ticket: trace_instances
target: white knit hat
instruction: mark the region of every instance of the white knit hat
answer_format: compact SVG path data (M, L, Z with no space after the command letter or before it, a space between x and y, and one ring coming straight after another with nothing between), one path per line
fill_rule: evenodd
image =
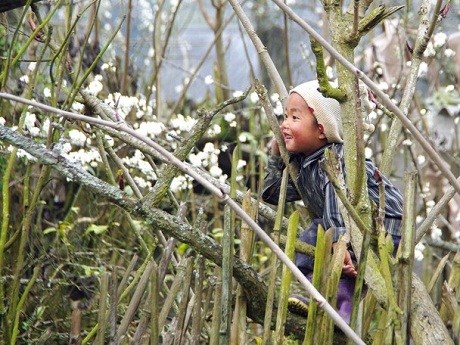
M300 95L305 101L309 107L313 109L313 113L317 120L324 128L324 133L329 143L343 143L342 134L341 111L339 103L336 99L330 98L325 98L319 91L319 85L317 80L312 81L301 84L290 90L289 94L296 93Z

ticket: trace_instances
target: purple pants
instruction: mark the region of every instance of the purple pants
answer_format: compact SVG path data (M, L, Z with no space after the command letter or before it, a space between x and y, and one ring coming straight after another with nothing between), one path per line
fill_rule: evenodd
M336 306L339 315L348 323L350 322L355 283L356 279L343 274L339 280L337 298ZM303 254L297 253L295 255L295 264L310 281L312 280L314 263L314 257ZM314 219L310 227L300 235L299 239L304 242L314 246L316 246L317 236L317 229L318 225L323 223L321 219ZM394 243L394 249L393 256L396 252L400 241L400 236L392 236ZM353 253L352 254L352 259L355 259Z

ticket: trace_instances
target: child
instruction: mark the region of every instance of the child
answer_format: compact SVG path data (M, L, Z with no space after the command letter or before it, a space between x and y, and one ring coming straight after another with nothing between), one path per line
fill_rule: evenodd
M299 167L298 185L306 199L308 209L315 219L310 228L300 235L300 240L315 246L318 223L322 225L324 229L334 228L333 247L341 234L345 232L345 225L340 212L335 192L324 171L320 168L319 163L324 157L325 149L335 147L342 162L342 170L345 175L345 168L343 160L343 142L341 134L341 113L340 106L337 100L330 98L326 98L318 91L319 83L315 80L297 86L289 92L284 120L281 127L287 151L291 154L291 159L297 159ZM402 213L402 196L400 192L387 178L383 177L385 189L385 215L384 224L386 232L391 234L396 248L399 244ZM357 274L350 254L347 250L338 289L337 302L338 312L345 321L349 322L351 313L355 278ZM276 140L272 140L271 151L266 170L265 185L262 195L263 200L272 204L277 204L280 191L281 179L284 166ZM366 160L367 184L370 199L378 204L379 193L378 184L375 178L375 167L370 160ZM307 278L311 280L313 267L313 258L303 254L296 253L295 264ZM291 311L306 316L308 309L308 301L305 297L298 295L292 295L289 299L288 306ZM301 199L294 185L290 179L287 189L286 201L293 201Z

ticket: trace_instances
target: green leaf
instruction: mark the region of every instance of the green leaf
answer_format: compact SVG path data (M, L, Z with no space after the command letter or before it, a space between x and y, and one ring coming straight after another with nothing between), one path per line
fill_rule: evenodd
M91 224L87 229L85 233L85 235L86 235L92 232L96 234L97 235L99 235L106 231L108 227L108 225L101 225Z

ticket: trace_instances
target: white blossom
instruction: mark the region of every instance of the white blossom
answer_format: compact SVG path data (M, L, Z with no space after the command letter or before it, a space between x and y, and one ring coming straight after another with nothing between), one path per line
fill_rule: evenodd
M250 95L250 101L253 103L257 103L259 101L259 97L257 93L256 92L252 92Z
M213 137L221 133L221 126L218 124L214 124L208 129L207 134L208 136Z
M3 125L1 126L5 125L6 121L3 117L0 117L0 125Z
M72 150L72 146L69 142L65 142L62 146L61 151L64 153L68 153Z
M29 62L28 69L29 71L33 72L35 70L36 66L36 62L31 62L30 64Z
M222 174L219 178L219 180L221 183L225 183L228 177L226 174Z
M207 75L204 80L204 81L206 85L210 85L214 83L213 77L211 75Z
M236 91L234 92L233 93L233 97L239 97L243 95L243 92L241 91Z
M434 48L433 44L431 41L427 44L427 48L425 50L423 55L426 57L431 57L435 56L436 52Z
M77 102L73 102L72 107L72 108L74 111L79 112L83 110L84 106L82 103Z
M383 91L387 91L389 88L389 87L388 83L384 82L380 82L378 85L378 88Z
M173 178L171 182L170 189L172 192L177 192L183 190L191 189L192 187L192 181L190 177L182 175Z
M27 84L29 83L29 77L28 75L24 75L20 77L19 80L24 83Z
M216 165L214 165L212 166L211 167L209 171L211 175L212 176L216 178L221 176L223 171L221 171L223 170Z
M51 90L47 87L45 87L43 91L43 93L44 97L49 98L51 98Z
M247 137L246 133L241 133L238 138L239 141L244 143L245 142L247 141Z
M281 99L279 99L279 95L278 93L274 93L270 96L270 100L273 102L277 102Z
M440 32L436 34L435 34L433 38L434 44L433 44L435 49L438 48L439 48L445 45L447 40L447 36L445 33L441 32Z
M431 238L436 240L441 238L442 234L442 230L439 227L435 226L431 229Z
M140 150L135 150L134 155L122 158L123 163L130 167L135 168L141 171L149 180L153 180L157 179L157 177L149 163L145 160L145 156L143 154Z
M227 112L224 116L225 121L229 123L231 123L234 119L235 121L236 115L230 112Z
M36 116L34 113L26 112L24 122L24 128L30 131L31 129L35 127L35 123L37 119L36 120Z
M417 156L417 163L420 164L424 164L426 161L426 157L422 155L418 155L420 156Z
M278 101L275 103L274 114L278 116L284 115L283 114L284 112L282 104L280 101Z
M140 135L146 136L154 138L158 136L163 132L165 128L164 124L160 122L156 122L152 121L153 122L141 122L139 126L136 130Z
M368 159L372 158L373 154L373 150L371 148L367 147L365 147L365 158Z
M73 129L69 131L69 137L72 144L79 146L84 146L87 139L86 135L80 131L76 129Z
M405 146L410 146L412 145L412 141L410 139L406 139L401 143Z
M196 123L196 120L192 118L189 116L184 117L182 114L178 114L176 118L171 119L171 125L173 128L183 132L189 132L193 127Z
M96 75L94 78L94 80L90 82L88 86L85 89L88 93L94 96L96 96L103 90L103 86L102 82L103 78L101 75Z
M447 48L446 50L445 48L444 54L446 57L447 58L451 58L455 56L456 55L456 51L453 50L449 48Z
M417 243L414 249L414 256L415 260L420 261L422 261L424 257L423 252L425 248L424 244L420 243Z
M238 170L242 168L247 165L247 162L244 160L239 159L237 163L237 165L236 169Z
M146 180L145 179L137 175L133 177L133 179L138 187L142 189L149 188L152 186L151 182Z
M102 162L101 156L97 150L90 150L80 149L77 151L70 152L67 154L63 154L63 156L73 163L81 165L83 169L87 170L89 165L90 166L94 167L98 164L96 163Z

